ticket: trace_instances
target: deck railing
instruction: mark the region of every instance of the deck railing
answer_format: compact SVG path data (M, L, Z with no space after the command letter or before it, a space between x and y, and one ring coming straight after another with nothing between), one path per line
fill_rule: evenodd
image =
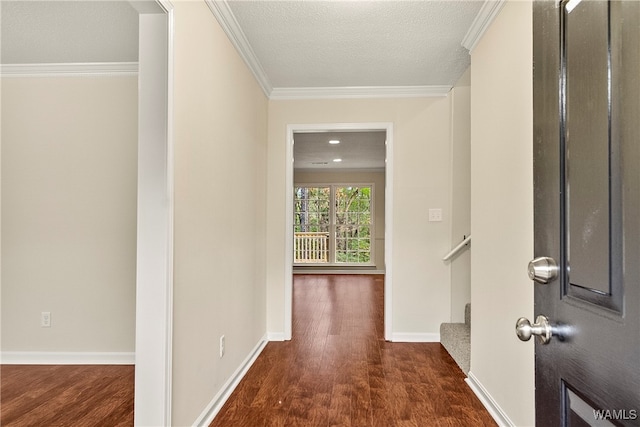
M294 232L294 263L328 263L329 245L329 233L321 232Z

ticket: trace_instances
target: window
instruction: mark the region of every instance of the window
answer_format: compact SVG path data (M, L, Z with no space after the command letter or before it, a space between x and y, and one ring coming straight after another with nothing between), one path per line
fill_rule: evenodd
M296 186L294 190L294 263L363 264L372 264L373 258L372 236L373 232L373 185L330 185Z
M357 187L341 187L335 188L335 222L336 226L335 253L336 262L367 263L371 262L371 187Z
M329 263L330 211L331 187L296 187L294 198L294 263Z

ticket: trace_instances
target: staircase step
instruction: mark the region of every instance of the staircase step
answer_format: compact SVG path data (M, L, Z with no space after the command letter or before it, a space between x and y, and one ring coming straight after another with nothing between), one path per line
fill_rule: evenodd
M463 371L463 372L468 373L470 369L470 325L463 323L443 323L440 327L440 337L441 343Z
M442 323L440 327L440 339L441 343L461 369L468 375L470 368L470 341L471 319L471 303L465 304L464 323Z
M465 324L470 326L471 324L471 304L469 303L468 302L465 306L465 313L464 317L465 321Z

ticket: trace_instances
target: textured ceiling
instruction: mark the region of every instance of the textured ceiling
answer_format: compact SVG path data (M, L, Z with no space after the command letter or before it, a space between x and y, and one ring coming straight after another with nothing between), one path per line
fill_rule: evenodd
M385 169L386 139L386 131L375 131L357 132L332 132L298 133L294 134L294 170L299 171L322 171L339 169L344 170L364 169L381 171ZM336 145L329 144L329 140L338 139L341 143ZM337 158L343 159L338 163L332 160Z
M372 87L451 86L469 65L469 54L460 44L482 6L483 1L443 0L406 1L402 0L317 1L313 0L281 1L256 1L230 0L224 2L209 0L213 3L227 5L272 88ZM5 64L123 62L137 62L138 17L132 1L12 1L0 0L2 40L0 60Z
M134 62L138 60L138 12L126 1L11 1L1 0L0 4L1 22L1 60L3 64L70 63L114 62Z
M222 3L231 13L235 28L246 41L249 51L261 70L257 76L265 79L269 87L276 89L300 88L309 89L344 88L452 86L469 66L469 53L461 44L485 3L478 0L413 1L397 0L322 1L310 0L281 1L207 0L213 10ZM138 57L138 12L155 5L154 1L48 1L0 0L1 62L7 64L122 62L136 62ZM319 170L335 168L349 170L361 168L383 170L385 154L385 132L296 133L294 148L295 170ZM343 142L337 146L330 146L327 141L336 137ZM339 164L331 161L338 157L344 159Z
M425 1L228 1L229 7L274 88L311 87L400 86L453 85L470 63L469 53L461 43L483 3L479 1Z

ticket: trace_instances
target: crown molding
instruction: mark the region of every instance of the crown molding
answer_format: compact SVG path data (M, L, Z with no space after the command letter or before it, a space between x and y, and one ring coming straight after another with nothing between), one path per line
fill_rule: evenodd
M205 0L210 10L219 23L226 34L257 80L263 91L267 97L271 96L272 86L266 74L230 8L227 0Z
M435 97L446 96L453 87L442 84L441 86L374 86L352 87L328 87L274 88L271 93L270 100L328 99L350 99L373 98L392 98L415 97Z
M507 0L485 0L482 6L471 25L467 33L460 44L467 49L471 53L477 44L501 10L505 4Z
M138 62L120 62L118 63L56 63L34 64L0 64L0 76L5 77L50 77L73 76L113 76L134 75L138 75Z
M228 0L205 0L210 10L256 79L266 96L272 100L321 99L365 98L429 97L446 96L451 89L451 86L392 86L370 87L330 87L274 88L235 17L229 5Z

